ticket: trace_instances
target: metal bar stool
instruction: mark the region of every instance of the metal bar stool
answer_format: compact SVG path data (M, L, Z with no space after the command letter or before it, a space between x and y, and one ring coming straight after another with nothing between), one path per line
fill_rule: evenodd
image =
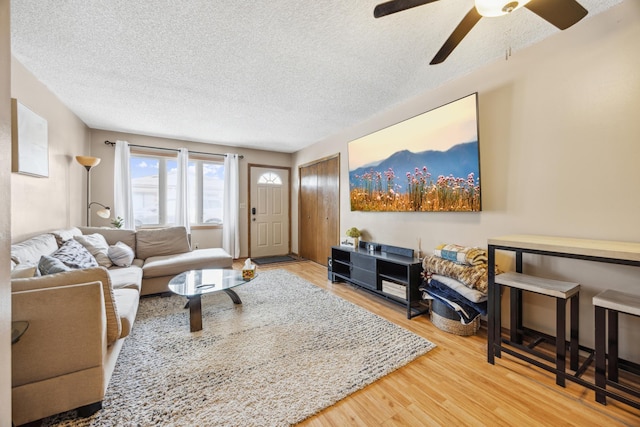
M593 297L593 303L595 311L595 349L596 371L595 375L596 383L596 401L606 405L607 396L621 401L636 408L640 408L640 402L636 402L623 396L606 390L608 385L636 397L640 398L640 391L619 383L618 348L618 314L622 313L640 317L640 295L611 290L606 290ZM607 354L607 337L608 339L608 357ZM608 328L606 326L608 316Z
M510 340L504 340L497 336L496 340L502 350L512 355L542 368L556 373L556 383L564 388L566 373L566 302L571 300L570 323L570 368L578 372L579 362L579 345L578 341L579 331L579 296L580 284L542 278L514 272L507 272L496 276L494 281L497 285L509 287L511 296L510 303L511 310L510 325ZM555 342L556 352L555 359L533 349L544 339L539 339L527 346L523 345L524 327L522 321L522 290L556 298L556 337L549 337ZM522 351L551 362L555 362L555 369L551 368L545 364L502 346L502 341Z

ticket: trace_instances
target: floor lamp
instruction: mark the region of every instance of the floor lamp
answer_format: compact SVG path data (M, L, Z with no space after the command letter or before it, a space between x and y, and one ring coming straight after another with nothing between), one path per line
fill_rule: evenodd
M86 189L87 195L86 197L87 203L86 226L90 226L90 212L92 204L97 204L103 208L96 212L97 215L105 219L111 216L110 208L100 203L90 201L90 173L91 169L99 164L101 160L100 158L87 156L76 156L76 161L87 169L87 185Z

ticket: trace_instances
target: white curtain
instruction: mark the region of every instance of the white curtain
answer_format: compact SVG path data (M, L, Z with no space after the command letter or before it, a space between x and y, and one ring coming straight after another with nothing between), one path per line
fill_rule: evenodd
M189 156L187 148L180 148L177 159L176 192L176 206L175 221L176 225L185 227L189 236L190 233L190 218L189 209L188 186L188 158Z
M239 161L239 155L230 153L225 154L224 169L224 199L223 204L224 208L223 215L223 249L226 251L235 259L239 258L240 254L240 244L238 223L239 223Z
M130 148L128 142L117 140L115 147L114 186L114 216L124 218L123 229L135 229L132 198L131 185L130 158Z

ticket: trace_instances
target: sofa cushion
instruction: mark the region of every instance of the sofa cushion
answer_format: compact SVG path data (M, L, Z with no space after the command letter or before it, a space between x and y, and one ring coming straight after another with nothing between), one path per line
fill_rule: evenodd
M118 241L115 245L109 246L107 254L110 259L115 265L123 267L129 267L132 263L135 257L134 250L123 242Z
M82 235L74 236L73 238L84 246L94 257L99 265L108 268L114 265L108 255L109 246L102 234L98 233L87 235Z
M55 238L59 247L66 241L74 238L75 236L82 235L82 233L78 227L74 227L67 229L61 229L52 231L51 233Z
M232 268L233 259L227 252L220 248L210 248L208 249L200 249L185 253L166 256L155 256L146 259L143 268L143 277L147 278L174 275L190 270L196 269L213 268Z
M139 293L141 289L142 277L142 268L138 265L127 267L112 267L108 271L114 290L116 289L125 288L134 289Z
M91 253L80 243L74 239L66 241L58 250L51 254L51 257L56 258L63 262L68 267L81 269L86 268L97 267L98 263Z
M119 314L122 327L120 338L124 338L130 334L136 316L139 303L139 292L134 289L129 289L124 288L120 289L115 289L114 292L115 303Z
M121 229L106 227L79 227L83 234L86 235L97 233L102 234L109 245L115 245L119 240L133 249L136 249L136 230Z
M49 255L56 251L58 248L55 237L51 234L41 234L19 243L11 245L11 260L17 264L37 265L42 255Z
M185 226L153 229L141 229L136 232L136 253L138 258L145 260L150 257L177 254L183 253L191 251L191 248Z
M17 292L36 289L86 283L97 281L101 281L104 297L107 325L107 343L110 344L116 341L120 337L121 331L121 324L117 308L114 302L114 296L112 284L107 270L103 267L74 270L49 275L23 279L16 279L11 281L12 292ZM73 240L70 241L77 243Z
M60 260L56 258L51 256L43 255L40 260L38 264L38 269L41 275L47 275L62 272L69 271L72 269L66 265Z

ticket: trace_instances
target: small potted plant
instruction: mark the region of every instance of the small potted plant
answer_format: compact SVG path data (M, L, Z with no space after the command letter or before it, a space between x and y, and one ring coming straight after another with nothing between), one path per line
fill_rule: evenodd
M118 216L119 217L117 217L111 221L111 225L116 228L120 229L123 225L124 223L124 219Z
M362 234L360 230L359 229L355 227L351 227L346 231L346 235L354 239L354 247L358 249L359 238Z

